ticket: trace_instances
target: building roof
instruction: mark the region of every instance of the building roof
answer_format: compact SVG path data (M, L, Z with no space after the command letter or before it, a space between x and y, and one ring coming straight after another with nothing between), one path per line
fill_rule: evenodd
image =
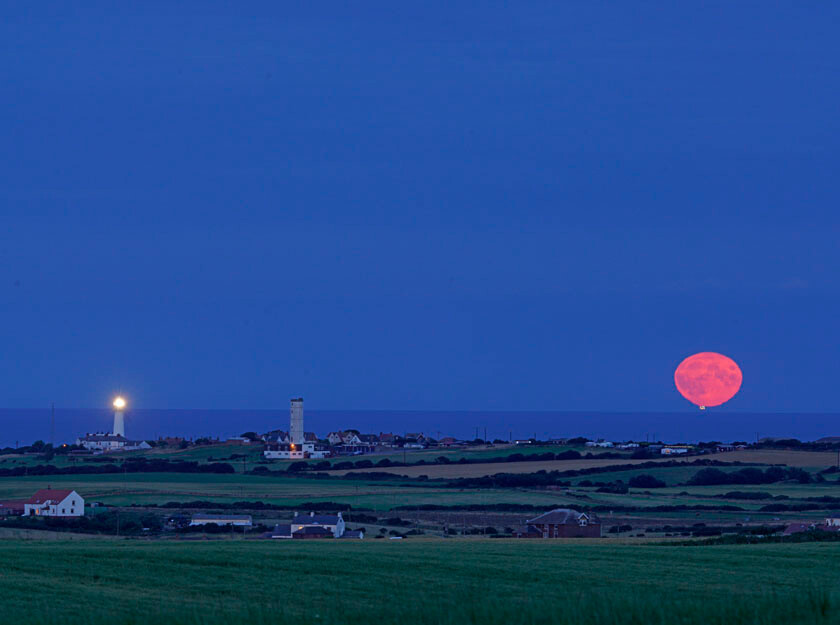
M105 434L88 434L83 437L80 437L80 440L94 442L120 442L129 443L128 439L121 435Z
M41 489L34 494L26 503L33 504L43 504L49 502L53 502L57 503L63 500L71 494L74 490L56 489Z
M543 535L534 526L530 525L523 525L514 527L514 534L527 535Z
M337 515L312 515L310 516L300 516L295 519L297 525L336 525L338 522L340 517Z
M292 534L291 525L287 524L279 524L274 526L274 530L269 534L273 537L290 537Z
M312 432L305 432L304 435L304 440L307 442L316 442L319 440L316 434Z
M526 521L527 524L576 524L581 517L584 516L597 522L597 519L593 519L592 515L565 508L560 508L548 512L532 519Z
M362 539L364 536L364 530L346 530L340 538Z
M373 434L363 434L359 436L359 437L362 442L365 442L374 443L379 441L379 437L377 435Z
M5 510L24 511L26 502L22 501L0 501L0 510Z

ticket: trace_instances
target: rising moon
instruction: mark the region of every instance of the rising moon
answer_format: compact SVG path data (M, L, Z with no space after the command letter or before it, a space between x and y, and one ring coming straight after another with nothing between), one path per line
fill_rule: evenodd
M743 378L741 370L733 360L721 354L712 352L701 352L688 357L680 363L674 374L675 384L680 393L691 402L703 409L708 406L718 406L731 399L739 391Z

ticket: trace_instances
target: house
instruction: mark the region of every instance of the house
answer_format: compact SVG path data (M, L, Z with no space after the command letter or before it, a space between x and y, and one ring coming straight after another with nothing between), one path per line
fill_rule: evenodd
M340 431L330 432L327 437L328 440L331 445L358 445L362 442L355 430L348 430L346 431Z
M86 449L91 450L106 452L151 449L151 447L146 441L132 441L120 435L97 433L99 434L87 434L83 437L77 438L76 445L80 445Z
M679 445L671 445L669 446L663 446L660 450L660 455L679 455L686 454L693 448L689 446Z
M251 515L234 515L212 514L194 514L191 519L189 526L195 526L208 525L213 524L221 526L226 525L244 527L251 527L253 523Z
M840 527L840 517L832 517L830 518L826 518L825 521L825 525L828 527Z
M614 444L609 441L600 440L598 441L587 441L585 444L586 447L613 448Z
M79 517L84 516L84 500L75 490L57 489L48 488L39 490L28 500L24 504L23 516Z
M395 436L393 433L386 433L380 432L379 439L380 445L385 446L394 446Z
M514 535L519 538L559 538L582 537L601 537L601 522L596 515L565 508L560 508L526 521L524 528L519 528L519 532Z
M633 442L630 442L626 443L618 444L617 447L619 449L633 449L638 448L641 446L637 443Z
M327 529L323 527L313 526L306 526L292 533L292 539L324 539L335 538L335 536Z
M247 445L251 443L251 439L247 437L231 437L226 440L226 444L230 444Z
M424 435L421 431L417 433L406 433L405 440L419 443L424 444L426 440Z
M305 432L304 435L304 443L309 443L314 444L319 442L319 440L317 436L314 432Z
M438 445L444 447L450 447L459 444L459 441L453 437L444 437L438 440Z
M377 446L379 443L379 438L374 434L361 434L359 437L361 444L366 445L373 447Z
M288 432L281 430L272 430L263 435L262 438L266 443L287 444L290 442L289 436Z
M364 539L364 530L360 529L358 530L345 530L344 534L339 538L344 539Z
M25 501L0 501L0 517L11 516L23 516L25 509Z
M318 527L328 530L334 538L339 538L345 533L345 523L340 512L335 515L316 515L313 511L309 516L303 515L296 515L291 524L291 530L293 535L297 532L309 527Z
M164 445L170 447L177 447L186 440L181 437L158 437L158 445Z

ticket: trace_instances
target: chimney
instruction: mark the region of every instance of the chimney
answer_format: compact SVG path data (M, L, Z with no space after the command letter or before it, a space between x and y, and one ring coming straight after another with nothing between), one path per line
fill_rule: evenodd
M310 517L314 517L314 511L310 511Z
M295 511L294 514L294 518L297 518L298 516L298 511Z

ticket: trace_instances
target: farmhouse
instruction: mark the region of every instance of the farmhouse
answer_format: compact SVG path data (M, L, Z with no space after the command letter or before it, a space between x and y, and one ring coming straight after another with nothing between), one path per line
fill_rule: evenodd
M24 504L23 516L79 517L84 516L84 500L75 490L53 489L40 489L28 500Z
M191 519L189 526L195 526L215 524L220 526L227 525L245 527L252 527L252 519L251 515L233 515L211 514L194 514Z
M345 528L345 523L340 513L333 515L317 515L312 512L309 516L301 515L296 515L291 524L277 524L270 535L271 539L302 539L325 538L363 538L363 531L347 532Z
M146 441L132 441L121 435L99 433L97 434L88 434L82 437L77 438L76 444L81 446L88 450L105 452L114 451L125 451L147 449L152 448Z
M580 537L601 537L601 522L594 514L584 513L571 509L562 508L553 510L537 517L527 520L525 525L515 530L515 537L520 538L557 538Z

